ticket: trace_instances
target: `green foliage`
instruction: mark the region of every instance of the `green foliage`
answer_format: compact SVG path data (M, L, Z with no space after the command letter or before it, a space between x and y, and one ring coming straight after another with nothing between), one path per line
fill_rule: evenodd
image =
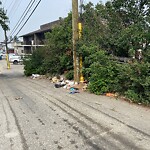
M9 28L7 24L6 23L7 20L8 22L8 18L3 8L0 8L0 24L3 30L9 30ZM1 6L1 2L0 4Z
M150 91L149 93L150 85L150 63L146 62L141 63L125 64L118 64L118 62L116 62L112 61L110 57L105 55L103 52L98 52L93 55L89 57L89 61L94 60L93 62L88 69L88 72L90 69L90 75L89 82L90 82L89 86L89 90L94 93L97 94L103 94L109 92L116 92L122 94L120 95L124 95L131 100L131 101L140 103L149 104L150 102Z
M149 16L150 10L150 5L148 1L134 1L112 0L114 1L108 2L104 5L101 3L99 3L94 7L92 3L90 3L83 7L84 8L83 21L83 34L81 38L78 43L79 52L83 57L83 71L85 79L89 81L89 90L96 94L102 94L108 92L116 92L126 96L133 101L147 104L150 103L150 96L149 91L150 87L149 78L150 74L149 72L150 54L150 50L149 46L150 42L149 29L150 20ZM142 49L144 58L142 63L124 64L120 64L117 62L112 61L110 54L117 56L126 57L131 57L135 56L135 51L138 49ZM100 49L106 50L102 52ZM91 21L93 22L91 25Z
M53 32L46 33L46 47L39 49L36 51L34 51L34 52L28 61L25 61L25 73L26 75L30 75L34 73L43 74L47 73L52 75L65 73L63 72L65 71L72 70L73 68L73 64L71 48L71 40L72 36L71 27L71 14L69 14L68 18L65 19L60 21L60 25L56 26L53 30Z
M129 50L131 49L136 50L140 48L143 49L143 47L142 43L146 43L146 47L144 49L145 51L148 47L149 42L150 44L149 34L149 30L150 18L149 20L150 5L147 1L143 1L137 0L138 1L131 0L133 1L127 0L128 1L118 0L113 0L112 2L108 2L104 5L101 3L99 3L94 7L92 3L90 3L83 7L84 8L84 12L82 16L83 22L83 35L82 39L83 43L82 44L90 45L92 44L96 45L102 49L103 49L114 55L118 56L127 57L129 56Z
M25 71L24 72L26 76L29 76L33 74L45 74L46 72L47 71L43 68L42 63L43 65L43 61L45 57L45 48L40 48L36 50L36 52L35 50L31 56L28 56L28 58L24 59L24 66L25 64L24 69Z
M135 94L133 94L135 98L136 93L137 94L136 99L133 100L136 101L147 104L150 103L150 91L149 93L150 85L150 63L146 63L148 62L144 63L136 63L132 65L128 66L131 68L130 79L131 84L130 85L128 88L129 90L134 91ZM126 95L129 96L130 99L130 96L128 94Z
M98 51L98 52L92 55L88 58L89 60L89 61L93 62L90 66L90 70L91 76L89 80L90 81L89 90L97 94L102 94L108 92L114 92L116 89L115 85L116 85L114 78L117 76L118 72L117 64L115 62L111 61L109 57L103 52L105 51Z
M148 50L143 52L144 57L144 61L147 62L149 62L150 64L150 47L147 49Z
M30 60L26 60L25 62L24 60L24 66L25 64L24 69L24 74L27 76L33 75L31 74L35 72L34 70L36 69L33 69L33 66Z
M82 55L83 61L83 67L82 69L85 79L89 81L89 90L96 94L102 94L108 92L116 92L120 94L120 95L124 95L132 101L135 102L149 104L150 102L150 91L149 93L150 85L150 36L150 5L149 1L133 0L114 0L108 1L105 5L99 2L95 7L91 2L83 6L84 11L81 17L83 28L82 34L81 38L77 42L77 56ZM42 52L39 50L32 55L29 60L25 62L25 74L30 75L33 73L46 74L44 73L53 74L62 74L67 71L66 78L69 79L73 79L73 71L72 42L72 17L71 12L65 19L60 22L60 25L56 26L52 31L46 34L46 47ZM143 59L141 63L135 61L134 63L120 63L113 60L113 56L128 57L134 57L136 49L143 49Z
M72 22L71 17L72 17L70 13L68 16L68 17L61 21L60 25L54 28L52 32L46 33L46 41L47 49L47 54L45 58L43 63L43 67L47 70L48 73L55 74L61 74L65 71L73 69L73 63L71 49L72 34L71 29Z
M65 75L66 79L71 80L73 80L74 75L74 71L72 70L68 71Z

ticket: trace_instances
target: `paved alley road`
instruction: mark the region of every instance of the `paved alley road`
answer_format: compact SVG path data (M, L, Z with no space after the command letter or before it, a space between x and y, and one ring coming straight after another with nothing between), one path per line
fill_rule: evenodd
M66 90L61 88L57 89L48 80L40 79L32 79L24 77L23 72L23 65L12 65L10 70L6 70L6 63L3 59L0 63L0 150L106 150L150 150L150 109L135 105L119 100L107 97L90 94L83 92L76 94L71 94Z

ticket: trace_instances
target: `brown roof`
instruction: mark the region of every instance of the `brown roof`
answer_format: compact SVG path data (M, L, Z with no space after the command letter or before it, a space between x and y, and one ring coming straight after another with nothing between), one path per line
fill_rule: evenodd
M26 34L24 35L19 36L21 37L30 36L31 35L44 32L48 32L52 30L50 29L53 29L56 25L60 24L60 20L56 20L58 21L55 21L41 25L40 27L41 28L37 30Z

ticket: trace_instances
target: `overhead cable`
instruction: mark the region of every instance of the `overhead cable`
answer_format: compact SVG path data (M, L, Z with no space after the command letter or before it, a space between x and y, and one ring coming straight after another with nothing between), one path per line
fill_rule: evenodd
M12 0L12 1L8 7L7 9L10 8L14 1L15 0Z
M36 10L39 5L41 1L42 0L40 0L37 4L33 10L30 15L22 26L15 36L17 36L26 24L30 18L33 14L35 10Z
M35 0L31 0L30 2L24 11L22 15L13 29L10 34L13 35L19 27L29 12L31 8L35 2Z
M6 0L2 3L4 3L3 6L6 4L7 0Z
M16 11L18 8L21 2L21 0L19 1L20 0L16 0L15 2L14 0L14 4L12 0L12 2L11 6L12 4L12 8L10 5L10 11L8 13L8 17L10 17L10 16L15 14L12 12L16 12Z

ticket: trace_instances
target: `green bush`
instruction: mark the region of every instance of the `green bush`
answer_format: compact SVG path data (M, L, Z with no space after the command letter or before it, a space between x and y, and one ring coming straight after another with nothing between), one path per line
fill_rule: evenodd
M33 54L24 60L24 66L25 64L24 68L24 72L26 76L29 76L33 74L45 74L46 71L45 71L43 67L42 67L45 56L45 48L41 48L37 49L37 50L33 52Z
M65 79L72 80L73 80L74 76L74 72L75 71L71 70L67 72L65 76L67 78Z
M88 74L87 73L90 75L89 80L90 83L88 88L89 88L90 91L96 94L102 94L108 92L114 92L115 90L115 82L118 82L115 79L115 78L118 73L117 66L116 68L116 63L112 61L111 60L105 53L104 51L100 50L93 54L88 57L85 58L85 61L86 65L89 65L89 67L84 69L84 74Z
M114 92L118 91L116 89L116 85L117 81L116 77L118 73L116 69L118 69L114 66L116 66L115 63L109 64L108 65L108 61L107 64L103 66L103 65L96 63L98 64L95 64L91 65L91 74L90 81L89 90L97 94L102 94L108 92Z
M30 60L25 60L24 63L25 67L24 65L24 74L27 76L29 76L33 74L34 72L35 74L35 67L34 69L33 65Z
M139 62L130 63L132 64L127 63L123 63L121 64L117 62L110 60L112 59L108 56L102 51L99 51L94 54L89 56L84 60L88 59L89 67L84 69L84 73L87 72L89 76L88 75L89 81L89 85L88 87L90 92L97 94L103 94L109 92L118 93L125 96L132 101L137 103L150 104L150 91L149 93L150 85L150 63L146 62L138 63Z
M129 98L132 98L133 101L142 103L147 104L149 104L150 102L150 91L149 93L150 85L150 63L146 62L147 63L142 62L144 63L135 63L128 66L131 68L130 79L130 83L131 83L129 87L128 85L128 89L126 93L125 91L125 95Z
M138 102L139 97L137 93L133 90L127 90L125 93L125 95L129 100L134 102Z

